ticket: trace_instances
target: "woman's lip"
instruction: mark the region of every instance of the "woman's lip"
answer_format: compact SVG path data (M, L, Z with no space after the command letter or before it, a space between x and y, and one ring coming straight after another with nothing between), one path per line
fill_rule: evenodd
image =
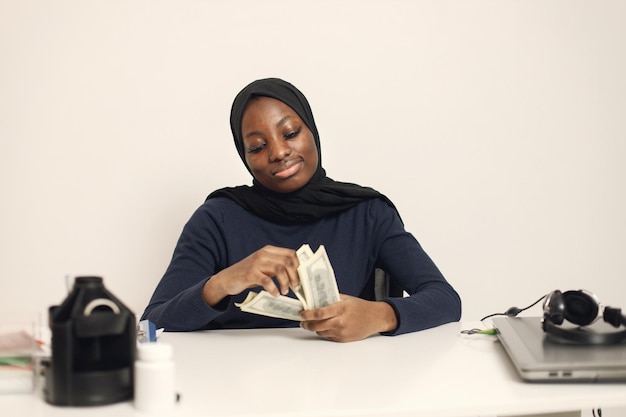
M290 177L294 175L299 172L302 166L303 161L299 159L287 161L276 170L273 173L274 176L283 179Z

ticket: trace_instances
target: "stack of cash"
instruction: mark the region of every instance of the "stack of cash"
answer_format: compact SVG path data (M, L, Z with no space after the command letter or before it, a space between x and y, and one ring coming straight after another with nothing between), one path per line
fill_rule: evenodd
M235 304L243 311L266 316L297 321L301 321L300 312L305 309L312 309L326 306L339 301L339 293L333 269L323 244L314 254L308 244L304 244L297 251L299 262L298 272L300 280L299 288L292 289L297 299L281 295L274 296L264 290L258 293L251 291L243 302Z

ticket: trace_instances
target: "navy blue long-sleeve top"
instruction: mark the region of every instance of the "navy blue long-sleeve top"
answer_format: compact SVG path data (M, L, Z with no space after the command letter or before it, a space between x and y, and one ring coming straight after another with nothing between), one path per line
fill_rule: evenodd
M409 296L384 299L395 309L399 326L387 336L416 331L459 320L461 315L461 300L457 293L413 236L406 231L395 209L379 199L365 201L343 212L313 222L295 225L280 225L265 220L247 211L228 198L212 198L197 209L183 229L170 263L142 316L167 331L190 331L202 329L281 327L296 327L298 322L261 316L240 311L234 304L244 300L248 291L227 297L215 306L209 306L203 299L202 289L207 280L220 271L236 263L266 245L297 249L307 242L315 252L320 245L324 245L334 270L340 293L356 296L361 294L376 268L382 268ZM250 289L257 292L262 288Z

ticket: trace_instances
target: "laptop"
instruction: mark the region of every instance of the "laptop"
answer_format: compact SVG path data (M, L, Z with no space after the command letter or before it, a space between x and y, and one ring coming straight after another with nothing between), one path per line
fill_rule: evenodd
M610 345L583 345L556 341L542 330L541 317L493 317L493 323L497 330L497 336L522 379L532 382L585 382L608 381L626 381L626 343L622 343ZM610 325L599 321L588 327L591 331L616 331Z

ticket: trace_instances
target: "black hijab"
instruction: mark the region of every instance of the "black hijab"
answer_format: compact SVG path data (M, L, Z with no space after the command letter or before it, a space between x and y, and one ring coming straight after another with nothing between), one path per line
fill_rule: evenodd
M226 197L231 199L247 210L264 219L279 224L297 224L309 222L328 216L334 215L348 209L365 200L380 198L395 209L393 204L387 197L371 188L349 183L335 181L327 176L321 164L321 152L319 136L310 106L304 95L293 85L283 80L275 78L256 80L247 86L236 96L231 109L230 123L235 144L240 157L249 171L245 159L245 153L241 129L241 121L248 102L254 97L263 96L279 100L293 109L312 132L318 152L318 167L311 179L305 186L291 193L280 193L267 189L254 179L252 186L242 186L222 188L211 193L207 198Z

